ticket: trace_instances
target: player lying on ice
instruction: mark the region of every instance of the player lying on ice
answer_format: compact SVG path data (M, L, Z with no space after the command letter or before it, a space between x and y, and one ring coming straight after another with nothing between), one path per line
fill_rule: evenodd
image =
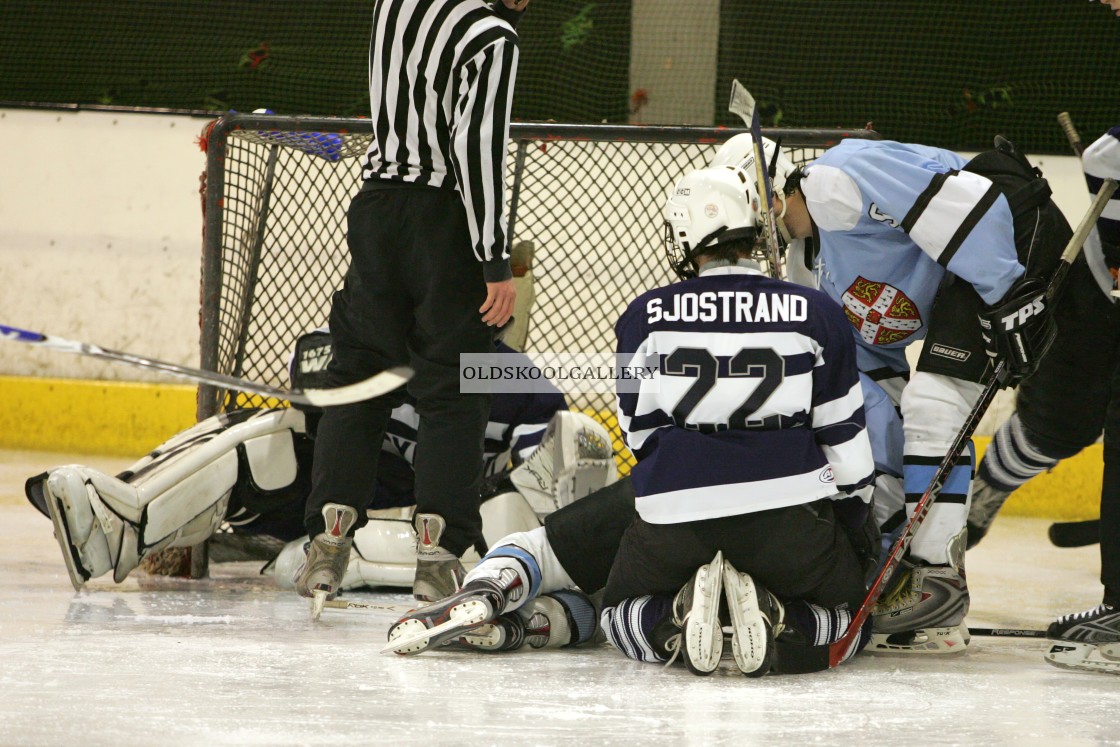
M897 440L880 431L882 484L901 476L910 510L921 495L979 395L990 356L1005 357L1009 386L1031 373L1054 335L1049 310L1020 315L1019 310L1039 308L1042 286L1036 279L1052 271L1070 229L1052 205L1045 183L1007 143L966 163L950 151L884 141L845 141L800 173L782 153L776 160L775 188L780 227L796 240L815 237L816 251L805 256L803 270L844 310L856 342L857 365L865 375L865 399L888 397L903 414L904 434ZM909 555L875 610L873 649L903 653L943 653L963 650L969 638L964 622L969 603L963 568L963 542L972 460L968 452L959 461L912 544ZM561 525L610 527L615 520L626 526L632 513L618 519L607 516L601 501L587 501L550 517L543 530L498 547L466 580L480 579L501 555L523 555L531 567L516 592L536 592L537 566L546 580L557 556L572 580L586 590L600 588L606 580L572 569L568 560L586 565L587 541L602 539L594 531L574 531L572 553L558 549ZM741 134L721 148L712 164L750 163L744 171L753 173L753 142ZM894 519L889 499L876 513L888 531L905 523L901 504ZM981 330L981 318L1016 317L1012 327L997 326L986 342ZM904 353L907 344L927 338L913 376ZM1030 266L1029 280L1019 259L1021 252ZM769 157L774 159L775 144L765 142ZM503 597L493 608L509 610Z
M280 584L291 585L291 574L303 559L303 512L309 488L316 412L285 408L240 410L209 418L168 440L116 477L79 465L59 466L26 481L29 501L52 520L74 588L111 571L119 583L145 559L171 548L193 546L213 536L213 555L245 560L244 547L253 549L249 557L279 557L270 565ZM540 526L540 518L561 506L617 479L609 432L589 416L569 411L560 392L525 394L494 394L485 445L487 473L482 511L485 537L490 543L508 534ZM416 536L412 527L411 462L415 445L416 414L408 403L394 411L379 464L377 494L368 524L357 532L342 588L414 585ZM294 385L311 387L329 349L329 335L316 331L300 338L291 370ZM500 351L512 353L512 349L497 343ZM262 546L271 553L259 555Z

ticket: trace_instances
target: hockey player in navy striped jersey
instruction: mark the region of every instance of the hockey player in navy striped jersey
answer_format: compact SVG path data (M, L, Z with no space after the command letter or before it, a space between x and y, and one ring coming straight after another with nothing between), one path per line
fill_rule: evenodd
M717 668L724 645L719 600L725 595L734 657L739 669L749 676L767 675L773 663L776 637L786 628L786 607L794 601L826 608L857 608L865 592L862 567L839 521L859 525L867 519L874 468L852 338L841 311L821 292L768 277L751 257L758 237L758 200L752 177L738 168L720 166L690 173L677 184L666 206L667 231L680 256L675 266L684 281L645 293L630 304L616 325L621 365L656 367L658 374L635 391L618 391L618 419L628 445L639 461L631 473L637 517L625 532L604 592L601 624L609 640L631 659L662 662L678 653L693 673L708 674Z
M727 563L708 563L714 550L683 569L686 580L703 562L706 582L722 589L725 576L738 624L741 666L753 673L814 671L827 668L827 644L845 633L852 609L864 596L863 572L874 565L879 539L865 499L873 470L850 337L840 314L820 293L763 277L754 261L737 261L738 251L752 251L757 208L746 197L754 190L739 171L716 170L718 194L705 193L712 171L698 172L678 186L691 194L673 197L668 208L678 229L700 232L692 247L709 232L723 238L719 250L735 255L708 268L713 274L680 285L681 296L662 296L651 312L658 324L679 325L682 312L688 327L729 326L738 331L714 334L746 342L748 328L774 348L758 348L763 356L778 349L790 359L781 358L781 393L771 402L761 402L774 380L763 375L751 352L722 362L723 374L747 364L738 397L714 381L684 376L676 388L706 382L737 401L711 412L705 400L696 413L720 419L690 432L709 443L713 453L681 460L672 473L705 481L713 496L731 497L731 512L750 511L760 531L779 530L771 540L765 575L784 596L790 578L807 598L760 596L751 577L735 566L742 543L736 541ZM589 593L602 591L624 531L634 518L634 481L630 476L546 517L544 528L505 537L471 572L462 591L440 602L407 614L390 629L389 639L462 614L460 623L398 652L411 654L450 644L485 650L511 650L524 644L526 622L544 616L555 622L547 635L537 635L533 647L577 645L593 638L597 611L575 586ZM667 594L629 599L612 612L611 636L626 649L628 640L652 659L668 660L680 633L673 623L672 598L685 579L667 587ZM755 457L746 442L770 440L782 441L781 454ZM776 633L777 658L747 642L760 636L767 641ZM792 526L799 532L792 545L813 550L799 555L780 543ZM759 391L756 413L737 407L754 391ZM675 269L694 275L693 259L677 259ZM860 495L833 502L840 484ZM772 623L767 631L758 603L765 604ZM705 214L718 203L734 213ZM623 418L634 427L634 410L623 408ZM725 535L744 514L715 522L729 522ZM742 427L758 418L763 432ZM819 346L825 339L837 344L823 353ZM809 592L814 585L826 587L817 598ZM659 430L681 430L667 422ZM696 215L696 223L688 230L689 215ZM705 488L698 489L701 512Z
M997 137L997 148L968 161L947 150L888 141L850 140L833 147L801 171L791 170L775 179L781 228L793 239L814 238L818 253L810 261L818 286L842 307L856 339L859 369L874 379L901 409L904 430L903 479L908 511L919 500L977 398L992 357L1005 359L1003 386L1014 386L1031 374L1055 337L1052 311L1043 299L1043 288L1071 232L1040 175L1007 141ZM914 538L904 565L875 609L875 651L938 653L962 650L969 638L963 621L969 606L963 559L972 457L968 449L950 474L932 509ZM739 136L726 144L714 161L734 162L753 151ZM925 338L915 372L911 373L905 352L910 343Z
M362 166L363 186L351 202L346 219L350 262L342 288L333 295L329 322L335 345L328 373L330 386L345 385L397 364L407 363L416 371L407 389L417 399L420 422L415 466L418 537L414 594L420 600L438 599L459 587L464 571L458 558L480 538L479 485L482 475L482 438L489 406L489 395L459 392L459 355L492 352L492 330L508 323L516 297L507 250L504 210L505 153L518 57L518 37L512 25L529 0L498 0L491 6L479 0L379 0L374 4L369 63L372 139ZM392 395L352 405L327 408L320 425L305 523L312 542L296 591L313 599L312 618L337 591L355 530L366 522L365 511L377 471L379 448L391 411L402 403L403 390Z

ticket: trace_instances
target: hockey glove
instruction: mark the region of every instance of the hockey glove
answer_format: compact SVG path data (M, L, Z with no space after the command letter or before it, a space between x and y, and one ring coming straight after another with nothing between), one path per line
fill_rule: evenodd
M1037 278L1019 280L998 304L988 308L979 314L986 351L993 362L1003 360L1005 365L1000 378L1000 387L1015 387L1034 372L1054 341L1057 331L1052 311L1052 302L1045 298L1045 284Z

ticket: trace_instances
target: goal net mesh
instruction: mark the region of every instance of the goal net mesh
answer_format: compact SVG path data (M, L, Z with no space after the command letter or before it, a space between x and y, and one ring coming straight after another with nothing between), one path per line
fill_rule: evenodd
M339 287L348 262L345 234L346 208L360 185L360 159L369 143L368 120L271 117L236 115L207 125L206 232L203 264L201 361L205 368L278 386L288 386L288 364L297 336L327 323L332 293ZM511 244L530 241L536 250L530 274L535 301L527 320L526 351L566 353L613 353L615 342L613 324L629 302L644 291L675 280L665 260L661 211L669 187L688 170L706 165L720 143L738 131L729 129L515 124L512 128L507 173L507 200ZM806 163L842 137L876 137L871 131L770 129L764 134L781 142L796 163ZM618 440L611 393L569 395L570 405L600 419L615 434L623 470L632 461ZM200 390L199 417L205 417L221 410L275 404L256 396L204 387Z

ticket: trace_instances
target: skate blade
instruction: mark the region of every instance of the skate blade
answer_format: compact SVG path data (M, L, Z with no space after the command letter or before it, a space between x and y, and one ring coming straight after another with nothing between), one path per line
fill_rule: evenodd
M381 649L380 653L394 652L400 654L418 653L431 647L430 641L438 643L440 634L461 628L478 626L485 622L490 610L489 605L479 600L471 600L451 608L448 612L449 620L431 627L425 626L422 620L414 619L405 621L391 631L389 643ZM407 633L406 628L414 630Z
M686 666L694 674L701 676L711 675L718 667L723 653L724 638L722 626L718 617L723 588L723 558L721 550L716 555L712 562L701 568L695 583L694 593L707 600L707 615L702 619L692 618L690 613L682 631L681 645L686 657Z
M312 621L318 621L327 601L328 592L324 590L315 590L310 606L310 612Z
M872 653L897 654L944 655L965 653L970 637L966 627L962 624L954 627L938 628L933 627L910 631L891 633L872 633L871 640L865 650Z
M1109 643L1097 644L1067 641L1053 641L1050 648L1043 657L1046 662L1056 667L1072 671L1120 674L1120 643Z
M747 588L734 569L725 564L723 572L723 577L732 625L732 650L733 658L741 672L749 676L756 675L765 662L765 650L768 644L765 625L762 619L756 587ZM749 609L743 610L743 599Z

